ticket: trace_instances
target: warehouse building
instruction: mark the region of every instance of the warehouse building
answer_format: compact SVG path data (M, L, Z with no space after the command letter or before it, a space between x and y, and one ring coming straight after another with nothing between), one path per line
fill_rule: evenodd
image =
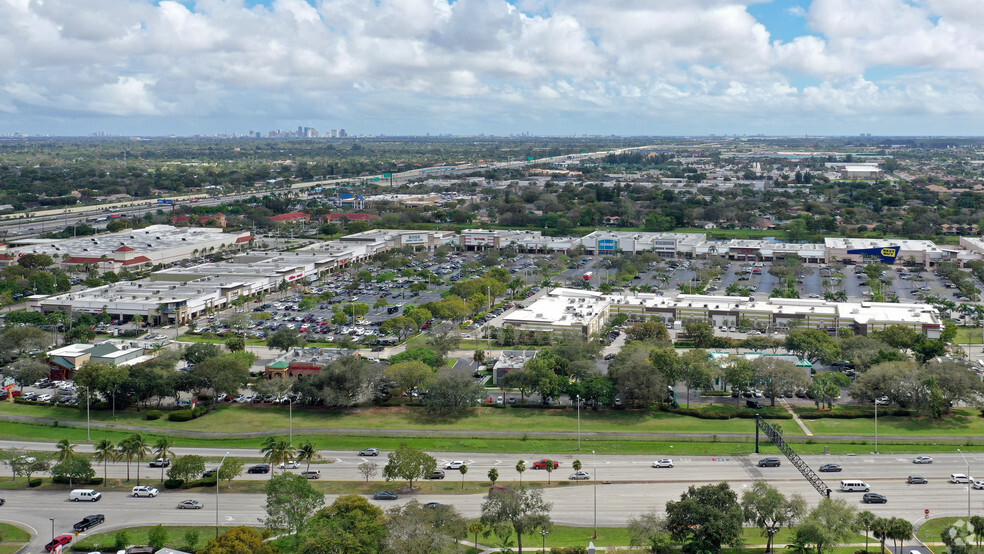
M49 256L63 269L87 264L102 271L118 271L122 269L144 269L218 252L247 247L252 239L248 231L225 233L222 229L191 227L176 227L169 225L153 225L140 229L130 229L115 233L54 241L46 243L8 249L6 263L15 263L18 257L25 254L44 254Z

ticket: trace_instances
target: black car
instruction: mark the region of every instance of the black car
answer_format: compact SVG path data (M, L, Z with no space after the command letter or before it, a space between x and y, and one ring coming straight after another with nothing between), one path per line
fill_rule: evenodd
M887 497L883 495L869 492L864 494L862 501L865 503L887 503Z
M746 407L754 409L762 409L763 406L761 402L757 400L752 399L746 401Z
M909 475L907 478L907 484L926 484L928 483L927 479L921 476L915 475Z
M99 524L103 523L105 518L103 514L87 515L80 521L73 526L74 531L79 532L85 531Z
M781 464L781 460L778 458L764 458L758 461L758 467L779 467Z
M380 500L394 500L398 499L398 495L396 493L389 491L380 491L373 494L373 499Z
M252 474L265 474L270 472L270 464L258 464L252 466L248 468L247 473Z
M842 472L842 467L837 464L825 464L819 467L819 472Z
M212 477L216 475L218 470L216 469L209 469L202 474L202 478L208 478Z

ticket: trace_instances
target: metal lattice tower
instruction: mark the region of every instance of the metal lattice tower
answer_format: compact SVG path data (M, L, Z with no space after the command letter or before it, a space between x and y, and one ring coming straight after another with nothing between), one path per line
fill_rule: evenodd
M759 453L759 435L760 431L768 437L821 495L825 497L830 497L831 490L824 482L795 452L784 440L780 432L767 422L760 416L756 413L756 453Z

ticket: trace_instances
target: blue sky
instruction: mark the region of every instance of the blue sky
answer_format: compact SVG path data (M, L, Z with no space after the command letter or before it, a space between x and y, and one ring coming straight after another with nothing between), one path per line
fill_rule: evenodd
M973 3L939 0L615 0L241 0L47 0L43 3L0 2L0 133L83 135L95 132L138 135L239 133L311 126L324 130L344 128L351 134L642 134L663 135L722 134L971 135L984 124L984 11Z

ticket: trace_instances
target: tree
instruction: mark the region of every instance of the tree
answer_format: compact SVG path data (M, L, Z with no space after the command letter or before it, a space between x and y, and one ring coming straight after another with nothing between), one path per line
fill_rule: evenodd
M396 383L396 387L390 389L390 394L394 396L399 396L407 392L417 389L424 390L428 382L435 374L435 370L425 363L418 361L409 361L390 365L385 371L386 377L392 383Z
M172 448L174 444L174 440L164 435L157 440L154 446L154 453L157 459L166 460L176 458L176 455ZM164 463L161 466L161 483L164 479Z
M492 485L494 486L499 477L498 470L494 467L490 469L489 470L487 475Z
M519 476L520 487L522 487L522 474L527 470L526 466L525 461L521 459L516 464L515 468Z
M75 482L86 482L90 480L95 476L95 472L88 458L77 454L72 454L50 469L53 478L57 478L68 479L70 488Z
M307 520L324 505L324 494L314 489L309 480L305 477L297 474L285 472L270 479L265 488L267 497L265 507L267 514L265 521L265 526L276 529L287 529L295 534L301 531Z
M250 359L254 355L239 353L237 354L223 354L216 357L209 358L197 364L190 374L204 386L213 389L213 399L220 393L234 394L244 386L249 378Z
M629 519L628 528L632 546L645 546L651 554L671 554L673 543L665 518L658 514L654 509L637 517Z
M357 466L358 471L365 477L367 486L369 484L369 480L377 474L379 470L379 465L374 462L364 461Z
M395 335L401 340L405 339L409 334L418 328L418 324L411 318L404 316L398 316L385 320L380 327L380 331L386 335Z
M722 363L723 369L723 378L731 387L731 388L739 393L736 397L736 407L740 404L742 396L740 392L751 389L754 381L754 375L755 369L750 360L734 356L730 356Z
M714 337L714 330L712 326L705 321L691 321L686 323L685 328L685 332L688 338L692 341L694 346L699 349L709 347Z
M293 459L295 452L287 439L270 436L265 439L261 451L264 461L272 466L276 466L282 463L285 464ZM271 480L273 477L274 471L271 471ZM286 472L286 466L283 471Z
M167 475L169 479L177 479L189 482L204 473L206 465L204 457L198 455L190 454L176 459L167 471Z
M462 465L461 465L459 469L461 476L461 490L463 490L463 485L465 476L469 470L468 466L464 464Z
M150 454L150 447L146 439L142 434L138 432L125 438L119 442L120 455L127 460L127 482L130 478L129 471L130 462L137 457L137 483L139 486L140 480L140 468L142 465L143 458Z
M856 512L856 508L850 505L843 499L824 498L806 517L802 522L796 533L797 538L808 544L815 545L819 554L825 548L831 547L848 542L858 530Z
M411 491L413 479L420 479L433 473L436 467L436 459L419 449L410 446L402 442L399 447L388 455L388 461L383 470L383 478L388 481L399 478L408 480Z
M14 476L22 475L27 477L27 482L29 486L32 475L49 471L51 467L53 455L49 452L31 451L22 452L16 451L8 462Z
M856 517L856 524L858 528L864 530L866 539L865 549L866 553L868 549L869 534L873 530L875 522L878 518L875 514L866 510L858 513Z
M913 537L914 529L912 523L904 518L892 517L889 521L887 532L888 537L892 539L896 546L896 551L900 552L904 551L904 547L905 541L909 540Z
M318 457L317 450L309 440L300 444L296 451L296 461L301 462L306 462L307 466L306 470L310 471L310 463Z
M302 346L304 342L297 330L287 327L282 327L268 337L266 345L269 347L286 352L292 348Z
M466 412L468 408L473 407L482 394L482 386L467 374L453 369L446 369L439 372L430 385L422 403L431 411L446 414L452 416L459 416Z
M628 341L645 341L654 342L661 345L668 345L670 341L668 330L664 324L656 321L648 320L644 322L637 323L626 329L626 336Z
M57 452L55 459L60 462L63 462L71 458L76 455L75 448L68 439L62 439L56 444Z
M904 325L892 325L884 329L872 333L873 337L893 347L904 351L908 351L914 348L924 337L921 332Z
M197 365L208 359L216 357L223 353L218 345L210 343L194 343L186 348L182 354L183 359L190 364Z
M224 343L227 349L231 352L237 352L244 351L246 346L245 340L242 336L236 335L232 335L227 337Z
M262 554L279 554L279 549L264 540L263 534L251 527L239 526L230 529L206 545L204 549L200 550L198 554L237 554L241 553Z
M386 527L383 512L380 508L371 504L365 497L358 495L342 495L337 498L334 503L318 511L300 534L296 551L300 554L377 554L383 550L383 544L386 534Z
M687 386L687 407L690 408L690 390L695 388L699 390L710 388L713 383L714 370L709 361L707 352L699 348L685 352L680 358L680 365L683 379Z
M102 464L104 469L104 484L108 483L107 474L107 466L109 462L114 461L118 458L118 452L115 445L109 439L101 439L94 447L95 453L94 458L97 462Z
M791 393L798 389L805 389L809 387L810 381L804 369L796 366L789 361L763 356L752 361L755 383L762 387L763 395L771 400L771 405L775 407L775 398L780 397L787 393Z
M509 488L490 495L482 505L480 521L482 525L490 529L501 539L507 539L512 533L516 533L518 552L521 554L523 536L541 529L549 530L552 526L549 516L552 504L545 502L539 489Z
M811 362L821 361L825 363L836 361L840 358L840 347L825 331L814 329L791 330L785 340L786 349L791 352L796 353Z
M581 470L583 466L582 467L582 463L579 459L575 459L572 463L572 468L575 472Z
M456 349L460 343L461 337L460 332L456 326L448 325L443 325L437 328L432 329L427 338L427 346L436 352L439 358L444 359L450 351Z
M148 544L153 547L155 551L163 548L167 541L168 537L168 533L161 523L149 529L148 534Z
M227 487L230 486L232 480L238 477L242 474L245 467L245 461L240 458L234 458L226 457L226 458L218 469L217 476L218 480L227 480Z
M670 501L666 503L667 524L674 539L684 543L683 548L684 552L692 553L704 551L719 552L724 544L737 548L742 544L742 527L745 517L736 494L726 482L699 487L690 486L679 501Z
M426 507L414 500L402 506L390 509L387 519L386 553L426 554L451 554L458 551L456 545L458 539L464 537L467 531L466 522L453 506L441 505L434 507Z
M766 553L772 551L774 535L783 527L792 527L806 512L806 501L802 496L795 494L787 498L775 487L763 481L758 481L743 492L741 502L742 507L746 521L762 530L762 535L767 537Z

